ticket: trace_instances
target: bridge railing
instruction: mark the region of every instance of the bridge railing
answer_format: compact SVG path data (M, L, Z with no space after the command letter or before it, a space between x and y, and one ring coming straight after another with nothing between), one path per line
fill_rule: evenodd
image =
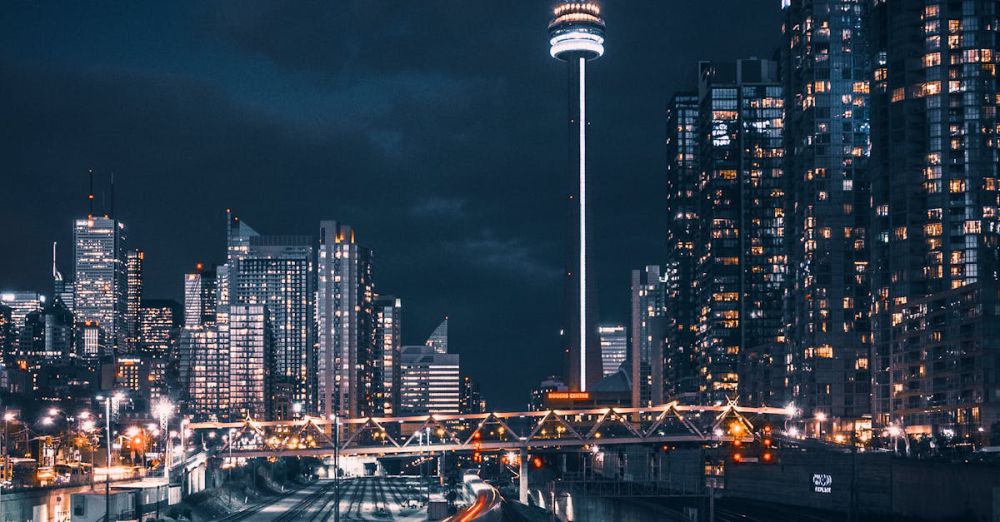
M470 415L449 414L383 418L377 417L333 420L307 416L300 419L281 421L261 421L250 418L237 422L205 422L187 424L191 430L223 430L224 451L244 456L297 455L325 455L337 449L343 454L415 454L448 451L495 451L525 449L535 447L589 447L597 445L672 442L752 440L755 422L764 417L786 417L791 413L786 409L765 407L749 408L736 405L690 406L674 402L654 407L638 408L600 408L580 410L555 410L524 412L494 412Z

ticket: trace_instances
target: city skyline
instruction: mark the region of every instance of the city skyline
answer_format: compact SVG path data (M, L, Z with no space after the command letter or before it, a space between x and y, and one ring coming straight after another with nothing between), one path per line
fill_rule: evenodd
M550 7L433 0L403 6L369 0L311 4L254 0L238 5L132 3L124 7L14 5L15 25L0 20L0 114L7 115L0 147L13 175L0 179L0 219L6 219L0 271L0 513L24 521L71 516L82 521L160 518L264 521L315 518L435 520L907 521L1000 520L1000 0L707 0L682 9L660 1L550 0Z
M338 57L335 26L356 42L372 42L364 30L374 19L374 5L296 13L307 6L285 7L289 12L247 9L245 21L218 19L198 8L166 12L120 12L105 37L136 42L136 47L110 53L105 42L77 40L71 27L89 18L113 14L21 6L23 23L4 32L3 81L12 94L3 101L62 105L27 85L63 85L75 110L21 119L22 110L4 105L11 126L9 172L16 172L13 189L0 196L4 218L33 217L9 239L24 255L0 261L0 287L50 290L50 241L59 241L59 267L65 275L72 268L66 222L85 211L86 169L94 168L100 187L116 172L116 213L129 225L130 247L145 250L145 296L182 300L179 277L201 261L207 266L224 262L217 222L229 207L267 234L312 233L319 219L339 219L363 232L367 246L379 252L380 282L406 302L404 344L418 344L446 314L452 318L452 343L477 352L462 359L492 402L511 406L523 403L527 389L547 374L562 372L562 354L545 352L558 342L565 209L556 208L565 175L565 84L565 69L550 57L544 27L551 15L547 8L438 4L416 9L393 9L394 20L421 19L408 33L405 25L380 38L402 43L414 38L418 60L404 62L367 53L350 63ZM620 38L588 72L595 97L589 102L593 143L619 136L629 148L593 149L589 159L597 194L592 210L597 241L594 245L602 321L627 323L628 270L662 258L665 220L658 197L663 173L662 110L671 93L694 75L697 60L768 54L779 39L780 9L749 8L736 1L718 4L741 15L709 28L703 45L688 45L697 22L717 9L706 5L674 14L668 5L604 6ZM297 58L279 49L257 49L254 35L271 31L262 21L280 16L308 26L292 29ZM118 130L147 121L145 104L130 103L149 89L181 93L179 106L155 105L162 123L130 137ZM490 370L509 351L533 361L516 392ZM453 9L467 10L469 18L491 17L490 38L474 37L449 25ZM53 125L67 125L58 159L36 161L44 151L31 145ZM219 50L219 62L208 64L180 57L175 51L198 44ZM550 316L523 309L499 322L483 319L533 300ZM456 59L453 47L495 58L489 67ZM443 148L428 142L422 127L433 122L440 135L457 137ZM651 30L652 19L676 18L676 34ZM155 25L157 44L138 37L138 28ZM296 145L278 137L288 131L305 133L306 141ZM515 216L507 213L510 198L528 198ZM389 107L411 111L411 117L386 120ZM53 53L80 58L34 66ZM459 104L443 113L438 88ZM191 114L192 104L219 107L214 114ZM196 140L181 137L192 123L202 130ZM29 208L18 202L32 195L44 201ZM150 21L177 19L175 31ZM66 35L57 41L40 41L46 32ZM641 71L654 54L661 67ZM435 37L432 27L440 27L450 39ZM101 92L116 92L113 106ZM331 115L317 121L316 109ZM210 153L199 145L216 142Z

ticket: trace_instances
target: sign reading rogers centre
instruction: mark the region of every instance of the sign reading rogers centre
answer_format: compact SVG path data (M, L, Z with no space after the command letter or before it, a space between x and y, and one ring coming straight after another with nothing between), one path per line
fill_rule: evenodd
M550 400L590 400L590 392L549 392L546 397Z

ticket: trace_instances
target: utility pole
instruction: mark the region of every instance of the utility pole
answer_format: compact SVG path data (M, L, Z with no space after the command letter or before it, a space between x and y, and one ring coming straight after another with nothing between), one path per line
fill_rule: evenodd
M106 522L110 522L110 485L111 463L111 432L110 427L111 405L111 396L105 397L106 415L106 456L107 460L106 465L106 477L105 484L106 488L105 493L105 505L106 503L105 518Z
M334 521L339 522L340 504L340 487L339 464L339 416L334 413L334 450L335 500Z

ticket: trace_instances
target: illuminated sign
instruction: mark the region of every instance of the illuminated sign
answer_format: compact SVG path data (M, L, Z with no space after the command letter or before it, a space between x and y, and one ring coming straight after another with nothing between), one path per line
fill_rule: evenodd
M832 476L828 474L812 474L812 481L815 492L827 494L831 493L832 489Z
M549 392L547 395L547 399L552 400L590 400L590 392Z

